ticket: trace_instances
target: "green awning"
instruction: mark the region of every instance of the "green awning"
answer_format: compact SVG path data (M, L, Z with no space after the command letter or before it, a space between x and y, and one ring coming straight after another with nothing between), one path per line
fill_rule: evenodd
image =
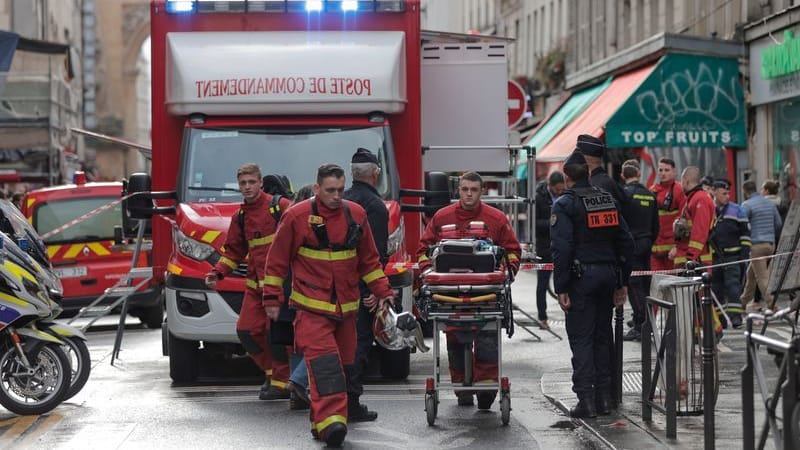
M607 148L640 147L747 147L746 122L746 108L736 59L679 54L669 54L664 56L649 76L607 122L605 131Z
M554 136L592 103L610 84L612 79L609 77L606 81L575 93L553 114L546 121L524 144L535 147L538 150L542 149ZM527 178L527 162L522 154L517 167L517 178L523 180Z

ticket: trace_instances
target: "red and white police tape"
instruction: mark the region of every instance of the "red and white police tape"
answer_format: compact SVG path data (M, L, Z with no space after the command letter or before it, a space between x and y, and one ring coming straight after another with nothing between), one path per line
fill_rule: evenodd
M771 255L724 263L699 266L694 270L698 271L738 264L747 263L754 261L770 259L780 256L793 255L791 254L800 253L800 249L790 252L784 252ZM658 274L678 274L686 272L686 269L680 268L675 269L661 270L641 270L632 272L630 276L648 276ZM519 271L553 271L553 263L521 263ZM393 263L389 265L395 269L419 269L419 263L407 262L405 263Z
M60 233L73 226L115 206L128 198L134 194L129 194L99 207L84 214L68 222L63 225L40 236L44 240L58 233Z

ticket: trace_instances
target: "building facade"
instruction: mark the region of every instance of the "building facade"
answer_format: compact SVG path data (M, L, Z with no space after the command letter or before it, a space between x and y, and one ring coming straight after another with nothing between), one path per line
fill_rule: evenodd
M0 119L0 179L8 184L7 189L20 190L68 181L84 157L83 140L69 129L82 126L82 69L80 61L82 26L80 0L49 1L45 0L1 0L0 5L0 29L16 34L19 40L15 48L8 49L13 55L10 66L2 76Z
M749 86L751 109L750 131L751 137L749 157L754 179L759 185L766 179L780 180L782 201L786 204L798 197L798 186L800 182L800 5L796 5L746 26L745 37L749 54Z

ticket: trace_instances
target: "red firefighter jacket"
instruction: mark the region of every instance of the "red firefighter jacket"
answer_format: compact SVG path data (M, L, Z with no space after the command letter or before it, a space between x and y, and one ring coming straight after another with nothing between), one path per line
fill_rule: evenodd
M263 284L263 306L279 306L284 301L282 285L291 268L293 280L289 304L296 308L334 317L342 317L356 313L360 302L359 279L364 281L372 293L381 298L392 296L393 292L383 271L364 209L356 203L344 200L350 211L354 223L360 224L363 232L356 248L335 250L330 248L321 249L311 225L322 220L325 224L331 246L344 243L349 228L344 207L332 210L320 202L317 203L319 217L312 214L311 200L306 200L291 207L284 215L268 256Z
M682 266L689 260L710 263L712 259L708 244L708 239L715 217L715 205L710 196L699 186L698 186L688 192L686 205L683 214L686 218L691 231L689 239L677 243L677 250L674 262L675 266Z
M666 258L670 250L675 247L675 243L673 229L673 221L678 218L686 203L686 197L680 184L673 181L668 183L662 183L654 185L650 190L656 194L659 218L659 233L652 247L652 253L654 257ZM669 195L672 198L667 202Z
M520 244L507 218L503 212L493 207L480 202L475 209L467 210L461 207L462 203L458 202L439 209L428 223L421 239L417 254L418 264L421 271L429 267L431 263L426 253L429 247L441 241L441 227L447 225L455 225L458 230L465 230L470 222L479 221L484 222L488 230L488 236L494 244L503 247L507 253L512 270L516 273L519 267L521 251ZM470 237L465 233L462 237Z
M231 273L242 262L246 260L247 264L247 276L246 285L248 289L258 290L260 281L263 277L265 264L270 245L273 241L277 227L274 219L270 212L272 195L262 192L254 203L242 203L240 209L232 216L223 250L223 254L213 269L221 278ZM286 198L281 198L279 202L280 208L285 211L292 203ZM242 222L239 218L239 214L243 214L244 230L241 226Z

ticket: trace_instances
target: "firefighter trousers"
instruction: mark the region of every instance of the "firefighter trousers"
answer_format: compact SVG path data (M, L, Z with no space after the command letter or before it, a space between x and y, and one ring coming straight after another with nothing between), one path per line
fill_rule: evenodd
M348 405L347 384L345 373L345 368L351 369L355 358L356 342L356 315L351 315L339 320L304 310L298 310L294 322L296 347L303 355L308 368L311 397L310 417L312 429L324 440L326 428L335 423L347 424Z
M269 333L270 321L267 317L261 302L261 293L248 288L245 292L241 310L236 324L237 334L243 346L248 354L263 371L270 376L270 384L284 388L290 376L289 359L289 353L286 346L273 346L269 344Z
M479 331L473 341L473 331L448 331L446 333L449 367L452 383L461 383L465 382L465 369L466 365L465 351L470 350L472 354L472 370L474 383L496 383L498 376L498 353L497 330L491 330Z

